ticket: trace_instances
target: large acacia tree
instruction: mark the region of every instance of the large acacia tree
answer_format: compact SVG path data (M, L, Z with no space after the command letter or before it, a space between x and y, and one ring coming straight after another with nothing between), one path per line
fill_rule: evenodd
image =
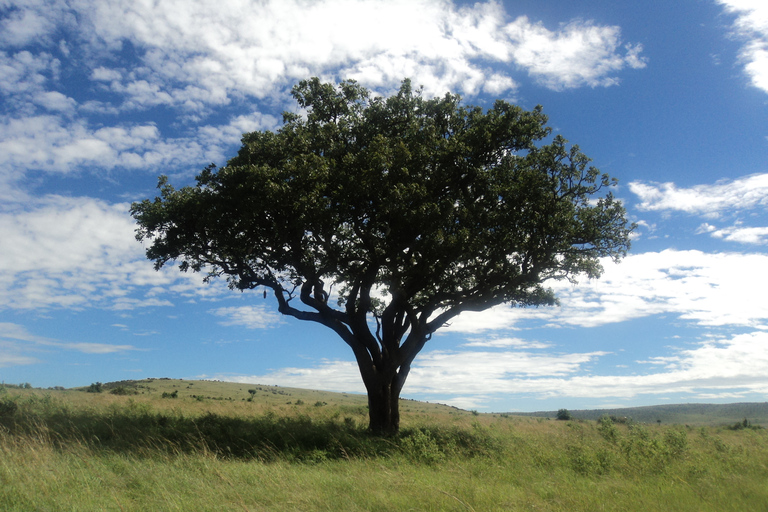
M629 246L630 229L622 205L609 192L614 180L589 165L590 160L560 136L552 138L540 106L529 112L501 100L488 109L463 105L458 95L426 99L405 80L395 96L376 97L352 80L334 86L315 79L300 82L292 91L302 114L286 113L280 130L246 133L238 154L223 167L210 166L197 175L195 187L174 188L161 176L159 197L133 204L132 213L138 223L137 238L148 243L147 255L158 269L170 261L178 261L182 271L206 272L206 280L224 275L233 289L270 289L281 313L304 321L317 322L331 329L352 349L369 396L370 429L389 434L399 428L398 399L414 359L439 328L464 311L481 311L501 304L532 306L556 304L556 298L545 282L552 279L597 278L601 273L600 257L622 258Z

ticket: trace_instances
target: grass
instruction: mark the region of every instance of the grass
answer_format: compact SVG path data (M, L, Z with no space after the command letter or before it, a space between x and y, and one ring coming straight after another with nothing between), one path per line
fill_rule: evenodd
M107 385L102 393L16 389L0 391L0 509L8 511L173 510L294 511L485 510L612 511L616 510L701 511L764 510L768 501L768 431L754 428L695 427L603 421L557 421L538 418L476 414L434 404L403 401L403 432L385 440L367 435L365 397L226 383L157 380ZM120 385L139 394L109 394Z
M649 423L659 422L666 424L684 424L696 426L731 424L748 417L752 422L760 424L768 424L768 402L762 403L706 404L676 404L617 409L589 410L570 410L571 415L577 419L596 420L605 415L620 417L628 417L640 422ZM525 413L526 416L555 417L556 412Z

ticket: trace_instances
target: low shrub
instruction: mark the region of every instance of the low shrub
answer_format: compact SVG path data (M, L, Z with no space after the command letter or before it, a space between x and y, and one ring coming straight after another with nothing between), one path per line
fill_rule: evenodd
M118 386L110 391L110 395L111 394L122 396L133 395L137 395L139 394L138 390L132 389L122 386Z
M100 382L95 382L97 383L92 383L87 389L86 391L90 393L99 393L103 392L103 384Z
M10 417L14 415L18 409L18 405L15 401L8 399L0 400L0 418L6 417Z

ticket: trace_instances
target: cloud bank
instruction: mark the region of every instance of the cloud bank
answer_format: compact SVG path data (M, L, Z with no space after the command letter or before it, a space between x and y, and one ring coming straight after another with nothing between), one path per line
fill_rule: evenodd
M726 11L736 16L732 27L737 38L744 42L739 56L743 63L745 72L753 86L768 93L768 4L760 0L717 0L724 7Z

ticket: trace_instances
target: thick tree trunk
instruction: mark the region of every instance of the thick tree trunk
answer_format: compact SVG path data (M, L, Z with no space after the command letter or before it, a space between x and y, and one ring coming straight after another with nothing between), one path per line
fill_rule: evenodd
M392 435L398 432L400 423L399 404L399 397L401 386L397 385L397 375L389 379L376 379L378 382L367 384L369 409L369 429L372 433L380 435Z

